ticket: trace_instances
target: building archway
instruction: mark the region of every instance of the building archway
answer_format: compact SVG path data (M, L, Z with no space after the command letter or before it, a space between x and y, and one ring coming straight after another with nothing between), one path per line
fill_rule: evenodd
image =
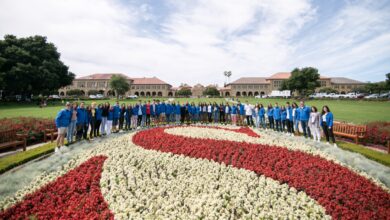
M104 95L104 90L100 90L99 89L98 94L100 94Z
M64 92L60 92L60 96L65 96L65 93Z
M260 93L261 96L264 96L265 94L264 90L263 92L262 90Z
M157 95L157 96L162 97L162 92L160 90Z
M344 91L343 91L339 94L343 94L343 95L347 93Z
M230 96L230 93L229 92L225 92L225 96Z
M115 92L111 90L110 90L107 92L107 96L115 96Z
M155 95L156 97L156 92L154 90L152 93L153 98Z
M259 94L259 92L257 90L254 94L254 96L258 96Z
M139 96L139 92L135 92L135 95L138 96Z
M151 96L151 93L150 92L146 92L146 96L149 96L147 97Z
M81 90L81 95L84 96L86 95L84 94L86 94L84 90Z
M145 94L142 90L140 93L140 96L145 96Z
M253 94L250 90L250 92L248 92L248 96L253 96Z
M168 94L169 97L172 97L173 95L172 91L171 93L170 91Z
M241 93L240 92L236 92L236 96L241 96Z
M247 96L247 94L244 90L244 92L242 92L242 96Z

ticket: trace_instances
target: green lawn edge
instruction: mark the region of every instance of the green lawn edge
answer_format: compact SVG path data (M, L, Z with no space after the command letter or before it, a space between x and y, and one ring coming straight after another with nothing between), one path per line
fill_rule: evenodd
M28 162L34 159L49 153L54 152L55 147L55 143L48 143L33 149L16 153L11 155L0 158L0 174L4 173L9 170L13 168Z
M368 148L363 146L352 143L346 142L338 142L338 145L341 149L346 150L352 152L358 153L371 160L375 161L384 165L388 167L390 167L390 154L379 152Z

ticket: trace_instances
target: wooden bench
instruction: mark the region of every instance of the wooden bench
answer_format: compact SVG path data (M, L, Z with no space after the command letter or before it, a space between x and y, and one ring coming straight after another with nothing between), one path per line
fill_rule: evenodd
M350 138L354 139L356 144L360 143L359 142L359 139L364 139L366 134L367 127L364 125L356 125L338 122L334 122L333 129L333 131L334 135L339 136Z
M51 125L47 125L44 131L43 130L44 134L44 137L43 135L44 141L44 142L48 142L48 137L52 143L56 138L57 138L58 134L57 130L55 126L56 125L49 124Z
M26 137L26 135L21 134L17 134L17 130L9 129L11 130L8 130L0 131L0 149L3 149L13 147L23 147L23 151L27 150L26 149L27 142Z

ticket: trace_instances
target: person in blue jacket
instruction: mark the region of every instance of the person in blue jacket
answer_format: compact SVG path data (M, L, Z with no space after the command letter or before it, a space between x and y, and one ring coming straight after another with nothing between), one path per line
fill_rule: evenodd
M233 125L237 125L237 115L238 111L237 111L239 107L237 104L237 106L233 104L231 108L231 117L232 123Z
M160 117L160 123L165 124L166 120L166 103L163 101L162 101L159 107Z
M181 114L181 109L180 102L178 102L175 106L175 118L176 124L180 124Z
M264 130L266 128L265 119L265 109L262 103L261 105L260 103L258 112L259 116L259 123Z
M277 102L276 102L274 107L273 110L273 117L275 121L276 127L276 131L281 131L281 111L279 107Z
M64 140L67 129L71 121L71 105L68 101L65 108L59 111L55 119L55 123L58 130L58 136L56 142L57 147L55 148L55 152L59 152L61 147L66 148L64 145Z
M132 129L136 129L137 128L138 120L138 115L139 107L136 103L133 107L132 105L132 110L131 123L131 127Z
M297 132L298 134L299 130L298 126L299 124L299 114L298 107L297 103L294 102L292 105L292 110L293 120L293 124L295 132Z
M146 123L146 102L145 100L143 106L141 103L142 112L142 116L141 127L145 127Z
M239 125L244 125L245 117L246 116L245 113L245 105L239 102L240 106L239 111Z
M118 124L120 116L120 110L121 112L120 106L118 101L117 101L115 106L113 107L114 111L113 118L112 127L112 131L115 132L115 133L119 131L118 128Z
M291 134L295 133L294 132L293 117L293 109L290 105L290 102L286 102L286 120L287 132Z
M81 140L82 136L85 139L87 139L88 125L89 124L88 115L87 111L85 107L85 103L81 101L80 105L77 110L77 120L76 124L77 130L76 140Z
M269 127L270 129L274 129L274 123L273 112L273 108L272 104L269 104L267 110L267 114L269 123Z
M172 107L170 103L168 102L166 105L166 113L165 111L166 118L166 122L168 125L171 121L172 108L170 107Z
M305 137L311 137L310 130L308 125L308 121L310 117L311 107L305 105L304 101L301 101L300 103L300 107L298 108L299 120L300 121L304 136Z
M286 127L289 120L287 118L287 111L284 105L283 107L282 105L281 110L281 129L279 129L283 132L285 131L285 127Z
M142 109L142 103L140 100L139 103L138 102L136 106L137 110L137 127L140 127L141 126L143 114Z
M95 129L94 133L95 137L100 136L100 130L101 130L100 128L102 120L103 107L102 104L99 104L96 109L96 116Z
M329 142L330 137L335 147L337 147L335 139L333 132L333 113L332 113L327 105L325 105L324 107L323 105L321 116L320 125L323 129L328 145L329 143Z
M132 112L132 108L131 104L128 104L125 111L125 130L131 130L131 120Z

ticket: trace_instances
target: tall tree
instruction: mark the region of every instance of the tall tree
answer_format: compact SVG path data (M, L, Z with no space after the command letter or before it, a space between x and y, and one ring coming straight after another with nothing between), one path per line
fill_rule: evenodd
M282 84L282 89L287 89L292 91L292 92L296 91L301 95L307 95L313 92L318 87L320 87L320 81L319 83L320 76L317 69L312 67L307 67L303 68L295 68L291 73L291 75L289 79L285 80Z
M40 94L46 95L50 93L57 93L58 89L71 84L75 76L60 59L60 54L54 44L47 42L46 37L41 36L37 36L22 38L18 38L12 35L5 35L4 40L0 40L0 90L4 90L4 94L11 95L19 94L23 95Z
M113 75L110 80L109 84L111 88L115 91L117 98L118 99L119 99L119 95L124 95L130 88L130 87L129 83L128 83L126 78L121 75Z
M390 73L387 73L386 76L386 85L387 89L390 89Z
M192 95L192 91L188 88L182 88L176 92L176 96L181 96L188 97Z
M216 96L220 96L220 94L217 88L215 87L208 87L203 91L203 95Z

